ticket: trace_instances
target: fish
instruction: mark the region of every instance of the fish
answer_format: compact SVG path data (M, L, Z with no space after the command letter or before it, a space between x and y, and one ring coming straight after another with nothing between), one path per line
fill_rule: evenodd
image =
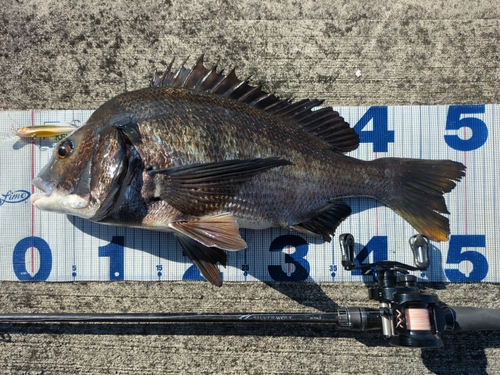
M277 227L330 241L338 225L352 213L344 198L370 197L383 203L401 216L421 234L434 241L447 241L450 232L447 207L444 198L465 175L465 165L451 160L427 160L388 157L367 161L347 156L359 146L359 136L338 113L318 99L286 100L237 77L234 69L225 75L215 67L205 68L202 54L192 67L172 68L173 60L162 75L156 72L148 87L118 95L101 105L81 127L59 142L50 160L32 182L42 192L32 195L31 202L38 209L72 215L103 224L173 232L183 249L207 280L217 286L223 285L218 265L226 266L227 252L248 248L240 233L240 227L258 230Z

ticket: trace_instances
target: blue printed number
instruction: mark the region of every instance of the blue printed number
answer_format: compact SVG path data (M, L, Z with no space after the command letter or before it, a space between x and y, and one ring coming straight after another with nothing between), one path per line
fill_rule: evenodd
M388 256L388 241L387 236L373 236L370 240L362 249L355 258L355 265L360 266L364 261L368 259L370 253L373 253L373 262L377 262L387 260ZM354 270L350 273L354 276L356 275L358 276L362 275L362 270Z
M489 268L487 259L484 255L476 251L463 251L463 249L468 247L481 248L486 247L486 242L485 235L452 235L450 239L446 264L458 265L464 261L469 261L474 266L468 277L458 269L445 269L445 273L448 279L452 282L481 282L486 276Z
M183 282L184 281L202 281L206 280L203 276L198 268L195 264L193 264L185 271L182 277ZM221 279L224 280L223 273L224 272L220 272ZM184 253L182 254L186 256Z
M388 130L388 110L387 106L371 106L368 110L356 124L353 128L359 135L361 143L373 143L373 152L388 152L388 143L394 143L394 130ZM373 120L373 130L362 130L371 120Z
M184 281L200 281L205 280L197 266L193 264L184 272L182 279Z
M163 266L162 264L158 264L157 266L156 264L157 275L159 279L160 279L163 274Z
M52 255L51 250L46 241L39 237L26 237L18 242L15 247L13 253L13 268L17 278L22 281L42 281L47 280L51 272L52 266ZM26 255L27 249L36 248L39 253L39 258L40 262L38 272L32 276L26 269Z
M99 254L98 252L99 257L109 257L110 261L109 274L110 281L115 281L124 280L124 236L113 236L111 242L107 245L98 247Z
M285 272L283 270L281 265L269 265L268 270L269 274L274 281L302 281L306 280L310 272L310 266L308 262L305 258L308 252L308 243L301 237L294 235L285 235L279 237L272 241L270 248L270 252L281 252L285 247L290 246L294 247L295 251L290 254L285 254L284 260L286 264L292 264L295 266L295 270L289 275Z
M472 132L472 136L467 139L463 139L456 135L445 135L444 138L446 143L453 149L461 151L469 151L477 149L484 145L488 137L488 129L485 123L480 119L473 117L460 118L462 114L470 114L485 113L485 105L461 105L459 106L450 106L448 111L446 125L446 130L458 130L464 128L469 128Z

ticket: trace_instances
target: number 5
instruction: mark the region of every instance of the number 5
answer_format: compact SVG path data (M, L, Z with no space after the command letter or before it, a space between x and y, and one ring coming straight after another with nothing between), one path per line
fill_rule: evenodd
M444 138L446 143L453 149L461 151L471 151L479 148L484 145L488 137L488 130L486 124L480 119L473 117L460 118L462 114L468 114L485 113L485 105L460 105L458 106L450 106L448 111L446 125L446 130L458 130L464 127L469 128L472 132L472 136L468 139L464 140L457 135L445 135Z
M457 265L464 261L468 261L472 263L473 269L468 276L457 269L445 269L445 273L448 279L453 282L478 282L484 279L488 272L488 261L484 255L476 251L462 251L463 248L470 247L485 247L485 235L452 235L450 239L448 253L446 263Z

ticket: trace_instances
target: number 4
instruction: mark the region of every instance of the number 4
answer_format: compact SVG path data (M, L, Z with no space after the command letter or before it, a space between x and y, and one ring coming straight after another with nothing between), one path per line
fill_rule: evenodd
M387 106L371 106L353 128L359 135L361 143L373 143L373 152L388 152L388 143L394 143L394 130L388 130L388 110ZM369 120L373 120L373 130L363 130L366 125L371 121Z

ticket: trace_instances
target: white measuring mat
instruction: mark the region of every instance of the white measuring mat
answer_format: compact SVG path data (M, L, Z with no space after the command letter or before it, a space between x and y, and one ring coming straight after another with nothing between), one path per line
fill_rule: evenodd
M35 191L30 182L49 160L58 141L51 139L19 139L13 129L25 126L51 124L84 123L93 111L71 110L67 111L0 111L0 280L45 280L49 281L122 280L160 281L175 280L202 280L198 270L183 253L172 234L153 231L101 225L82 219L33 209L28 197ZM360 134L362 144L350 156L367 160L383 157L396 157L456 160L467 166L466 176L451 193L444 195L450 214L451 237L449 242L432 243L430 269L415 273L421 281L500 282L500 220L498 216L500 193L500 132L500 105L496 105L334 107ZM224 281L361 281L363 276L342 270L338 235L329 243L277 228L262 231L240 230L250 248L237 252L228 252L228 266L220 269ZM355 251L359 262L370 262L388 259L414 265L408 240L416 231L391 210L374 200L353 198L346 201L353 209L352 215L340 225L336 233L352 233L356 242Z

